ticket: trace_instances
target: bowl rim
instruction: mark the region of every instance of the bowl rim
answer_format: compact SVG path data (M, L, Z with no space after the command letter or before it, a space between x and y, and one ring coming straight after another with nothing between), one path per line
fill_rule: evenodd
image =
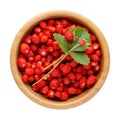
M105 81L109 71L110 61L110 54L107 42L102 32L101 31L91 20L84 16L78 13L70 11L64 10L51 10L53 11L49 11L41 13L33 17L24 24L18 32L15 37L11 48L10 55L10 61L11 71L15 81L18 86L25 95L33 101L37 103L46 107L58 109L62 109L74 107L82 104L86 102L96 95L96 93L100 90L103 85ZM18 53L19 45L25 34L29 33L30 31L39 21L48 19L49 18L56 18L68 18L71 20L74 18L73 22L75 19L77 23L78 22L80 21L80 22L89 29L96 35L99 40L100 44L102 47L103 56L102 56L104 61L103 62L104 65L101 70L99 76L98 74L99 80L95 85L91 88L85 92L75 97L63 102L57 101L49 100L43 97L41 96L43 95L39 95L32 90L32 92L30 86L27 85L23 83L21 79L21 75L17 66L17 64L16 62Z

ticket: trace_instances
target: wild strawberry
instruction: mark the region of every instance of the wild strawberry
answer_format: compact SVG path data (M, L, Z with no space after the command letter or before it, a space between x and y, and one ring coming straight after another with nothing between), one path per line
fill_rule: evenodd
M48 24L49 26L53 26L55 22L54 19L50 19L49 21L48 19Z
M77 66L77 62L73 60L72 61L71 59L70 64L72 67L76 67Z
M71 87L67 89L68 94L72 95L76 93L76 88L72 87Z
M36 84L38 88L41 88L45 86L46 85L46 81L43 80L41 81L40 82Z
M67 74L68 73L71 71L71 65L68 63L66 63L63 67L62 69L63 73Z
M63 81L63 82L65 85L69 85L70 83L70 79L67 77L65 77Z
M85 52L88 54L92 54L94 51L94 50L93 46L89 46Z
M23 54L27 54L29 52L30 48L30 46L28 44L24 43L23 42L20 46L20 50Z
M57 33L62 33L63 31L63 25L59 24L55 26L57 27L55 28Z
M20 56L17 60L17 63L20 68L24 68L26 66L26 62L27 63L25 58L21 57Z
M39 24L42 29L44 29L48 26L47 25L45 21L41 21Z
M99 49L100 46L99 43L95 43L92 45L95 50Z
M67 19L63 19L62 18L61 23L64 27L66 27L70 24L69 23Z
M62 92L60 97L58 98L63 101L67 100L69 96L67 92L63 91L65 92Z
M102 53L101 50L97 50L96 49L95 54L100 57Z
M22 79L23 82L26 83L28 82L28 75L27 74L23 74Z
M32 68L26 68L25 71L26 74L29 75L34 75L34 69Z
M71 72L68 73L68 78L72 80L76 79L75 78L75 74Z
M75 76L76 80L80 80L82 77L82 73L76 73Z
M96 42L97 39L95 35L91 34L90 37L92 42Z
M39 88L36 86L32 86L32 90L36 92L38 92Z
M55 96L59 98L61 96L61 92L60 91L56 91L55 94Z
M46 43L48 39L48 36L46 35L42 35L44 36L41 36L40 42L42 43Z
M40 42L40 37L36 34L34 33L32 36L32 42L35 44L39 44Z
M80 46L84 46L86 43L86 41L84 40L80 40L79 43Z
M54 90L50 90L52 89L48 90L47 94L49 98L53 99L55 97L55 93Z
M31 44L31 35L28 35L24 40L25 43L27 44Z
M41 32L41 28L39 27L35 27L34 30L35 33L39 34Z
M74 36L72 32L66 32L65 35L66 40L70 42L73 41L74 37Z
M39 50L39 54L45 57L45 55L46 57L48 53L46 49L42 48L40 49Z
M82 77L80 80L79 84L81 84L78 86L82 89L84 89L86 84L86 77Z
M57 79L52 79L54 80L50 81L50 88L52 89L56 89L57 88L59 83Z
M90 75L86 81L86 86L90 86L96 83L97 79L98 78L93 75L91 75L91 77Z
M96 62L100 61L100 59L97 55L93 54L92 53L91 58L92 60Z
M49 87L48 86L44 86L41 91L41 93L46 94L47 94L48 90L49 92Z

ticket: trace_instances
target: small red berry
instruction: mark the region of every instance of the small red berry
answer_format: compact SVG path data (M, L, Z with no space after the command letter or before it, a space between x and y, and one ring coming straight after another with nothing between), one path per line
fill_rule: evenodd
M28 44L24 43L23 42L20 46L20 50L23 54L27 54L29 52L30 48L30 46Z
M24 41L25 43L30 44L31 44L31 35L30 35L28 36L24 39Z
M32 42L35 44L39 44L40 42L40 37L36 34L34 33L32 36Z
M24 68L26 66L26 62L27 63L25 58L21 57L20 56L17 60L17 63L20 68Z
M53 43L52 41L52 46L54 50L58 50L60 48L57 42L55 40Z
M40 82L36 84L38 88L41 88L45 86L46 85L46 81L43 80L41 81Z
M32 86L32 90L36 92L38 92L38 90L39 90L37 86L33 85L35 86Z
M81 71L82 73L83 67L84 66L79 66L76 68L76 72L80 73Z
M52 33L56 31L54 30L56 30L54 26L47 26L47 30Z
M66 32L65 35L66 40L70 42L73 41L74 37L74 36L72 32Z
M41 28L39 27L35 27L34 30L35 33L39 34L41 32Z
M68 63L66 63L63 67L62 69L63 73L67 74L68 73L72 70L70 69L72 69L70 64Z
M42 35L44 36L41 36L40 42L42 43L46 43L48 39L48 36L46 35Z
M45 21L41 21L39 24L42 29L45 29L47 27L47 23Z
M41 55L36 55L34 59L35 61L39 61L41 59Z
M67 89L68 94L72 95L76 93L76 88L72 87L71 87Z
M96 71L100 71L100 65L98 65L94 67L95 72Z
M89 46L86 51L87 54L91 54L95 51L94 50L93 46Z
M27 74L23 74L22 79L23 82L26 83L28 82L28 75Z
M73 72L69 72L68 74L68 78L72 80L76 79L75 78L75 74Z
M48 90L48 93L47 94L49 98L53 99L55 97L55 93L54 90L50 90L52 89Z
M75 78L76 76L76 80L80 80L82 77L82 73L76 73L75 76L76 74Z
M47 44L47 46L51 46L53 44L53 40L52 39L48 39Z
M54 25L54 21L55 23L54 19L50 19L49 21L48 19L48 25L50 26Z
M84 46L86 43L86 41L84 40L80 40L79 43L80 46Z
M26 68L25 71L26 74L29 75L34 75L34 69L32 68Z
M50 88L52 89L56 89L57 88L59 83L57 79L53 79L50 83Z
M34 44L33 43L30 47L32 51L37 51L38 49L37 45Z
M90 69L87 74L89 75L87 76L93 75L94 74L94 70Z
M49 92L49 87L48 86L44 86L41 91L43 94L47 94L48 90Z
M60 77L60 74L59 69L55 69L51 72L51 76L54 77Z
M95 43L92 45L95 50L99 49L100 46L99 43Z
M56 91L55 94L55 96L59 98L61 96L61 92L60 91Z
M96 49L95 54L100 57L102 53L101 50L97 50Z
M86 82L86 86L88 86L88 87L96 83L97 79L96 76L92 75L90 76L89 76Z
M61 24L65 27L67 27L69 24L68 20L66 19L61 19Z
M80 83L79 87L82 89L84 89L86 84L86 77L82 77L80 80L80 81L79 85Z
M69 96L67 92L63 91L65 92L62 92L60 98L59 99L63 101L67 100Z
M65 85L69 85L70 83L70 79L67 77L65 77L63 81L63 82Z
M70 64L72 67L76 67L77 66L77 62L73 60L72 61L71 59Z
M54 50L52 46L48 46L50 47L47 47L47 51L49 52L53 52L53 50Z
M92 56L91 54L91 59L96 62L100 61L100 59L97 55L93 54Z
M33 75L32 74L31 76L29 76L28 80L31 84L35 79Z
M92 42L96 42L97 39L95 35L90 35L91 40Z
M46 57L48 53L46 49L42 48L40 49L39 50L39 54L45 57L45 55Z
M83 65L83 69L88 70L91 68L91 64L87 64L89 65Z
M91 64L91 66L94 66L98 65L98 62L93 61L89 64Z
M37 68L35 68L35 74L40 75L42 73L41 69Z
M34 77L37 82L40 78L40 75L36 74Z
M76 93L78 95L83 92L83 90L79 88L77 88Z
M73 87L78 88L79 86L79 81L77 81L73 83Z
M55 28L57 33L60 33L60 35L63 31L63 25L59 24L55 26L57 27Z

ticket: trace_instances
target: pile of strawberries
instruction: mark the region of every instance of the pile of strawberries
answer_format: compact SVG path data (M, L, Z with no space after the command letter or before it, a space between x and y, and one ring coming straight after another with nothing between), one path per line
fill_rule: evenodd
M91 40L91 44L85 52L88 56L89 57L91 62L87 65L82 65L73 60L73 58L69 55L45 78L36 84L32 85L40 79L52 69L55 64L54 63L51 67L50 65L56 61L62 54L64 54L62 50L59 46L57 42L53 37L53 33L58 33L64 35L67 40L70 41L73 39L73 35L67 31L79 25L68 20L69 19L62 18L60 19L51 19L44 21L40 21L33 29L30 34L25 37L22 41L19 48L20 52L17 60L17 64L22 74L22 78L21 78L23 82L30 85L34 91L39 93L43 95L47 98L55 100L60 100L64 101L71 97L78 95L91 87L96 83L97 79L96 74L100 71L101 51L99 42L97 40L96 36L89 32ZM85 43L84 39L80 44L81 46L85 44ZM87 30L89 29L85 28L83 28Z

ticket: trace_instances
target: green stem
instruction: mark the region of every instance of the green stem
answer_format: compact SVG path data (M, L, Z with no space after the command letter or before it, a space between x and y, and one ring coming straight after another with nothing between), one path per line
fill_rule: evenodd
M44 79L57 67L65 58L68 54L64 54L58 62L49 72L36 82L31 86L33 86L40 82L40 81Z
M44 72L46 70L59 61L63 56L62 54L59 58L48 66L44 68Z

